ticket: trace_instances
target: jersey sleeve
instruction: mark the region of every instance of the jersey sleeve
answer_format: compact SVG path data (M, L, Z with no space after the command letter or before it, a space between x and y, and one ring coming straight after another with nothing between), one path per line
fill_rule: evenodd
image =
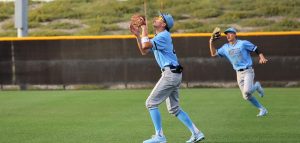
M225 55L224 46L224 44L221 48L217 49L216 50L217 55L220 57L224 57Z
M150 40L150 41L153 46L152 50L161 50L165 48L166 46L167 48L167 43L166 39L163 35L159 35L157 36Z
M244 40L243 43L243 47L247 50L251 52L255 51L257 48L257 46L246 40Z

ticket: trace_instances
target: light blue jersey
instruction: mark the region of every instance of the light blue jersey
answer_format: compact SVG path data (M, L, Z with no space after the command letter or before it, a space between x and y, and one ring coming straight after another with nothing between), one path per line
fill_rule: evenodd
M252 61L250 53L256 50L257 46L246 40L237 40L235 44L232 45L228 43L224 44L221 48L217 49L217 54L221 57L226 57L230 62L233 66L234 69L237 70L244 69L252 66Z
M173 48L173 45L171 35L167 30L164 30L156 35L154 38L150 40L153 46L154 47L150 50L153 51L155 58L160 68L164 68L166 66L170 66L170 65L174 66L178 66L179 65L177 57Z

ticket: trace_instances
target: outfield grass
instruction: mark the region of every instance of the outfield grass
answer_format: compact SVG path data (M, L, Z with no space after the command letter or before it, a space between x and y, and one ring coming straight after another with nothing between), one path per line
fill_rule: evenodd
M151 90L99 90L95 91L0 91L0 143L103 143L107 142L112 143L139 143L151 136L153 129L148 113L144 106L144 101ZM184 89L180 91L181 95L181 104L183 108L206 135L206 143L273 143L295 143L300 141L300 88L268 88L266 91L266 97L259 99L269 110L270 114L262 118L255 117L258 111L243 100L238 89ZM166 110L165 105L161 105L161 110L163 121L164 132L167 137L169 143L183 143L190 135L189 131L175 118L169 115Z

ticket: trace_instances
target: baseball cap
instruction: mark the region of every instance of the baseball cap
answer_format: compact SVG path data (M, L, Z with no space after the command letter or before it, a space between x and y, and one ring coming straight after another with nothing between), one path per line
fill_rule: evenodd
M162 17L166 24L166 27L167 31L171 31L170 30L174 25L174 21L173 17L169 14L164 13L160 13L158 14Z
M227 29L224 31L225 34L230 33L237 33L236 29L235 29L231 27Z

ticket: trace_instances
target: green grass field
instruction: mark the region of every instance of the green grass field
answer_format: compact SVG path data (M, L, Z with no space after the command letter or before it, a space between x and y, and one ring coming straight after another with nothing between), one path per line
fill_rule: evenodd
M149 137L153 134L153 127L147 111L144 105L145 99L151 90L97 90L93 91L0 91L0 143L102 143L106 142L113 143L138 143ZM187 111L195 123L206 135L205 143L293 143L300 142L300 88L268 88L266 91L266 97L259 99L269 110L269 115L262 118L255 117L258 111L247 102L243 100L238 89L183 89L180 91L181 95L181 104L184 110ZM169 143L182 143L190 137L189 131L174 117L170 116L167 112L164 104L162 104L160 109L162 114L164 131Z

